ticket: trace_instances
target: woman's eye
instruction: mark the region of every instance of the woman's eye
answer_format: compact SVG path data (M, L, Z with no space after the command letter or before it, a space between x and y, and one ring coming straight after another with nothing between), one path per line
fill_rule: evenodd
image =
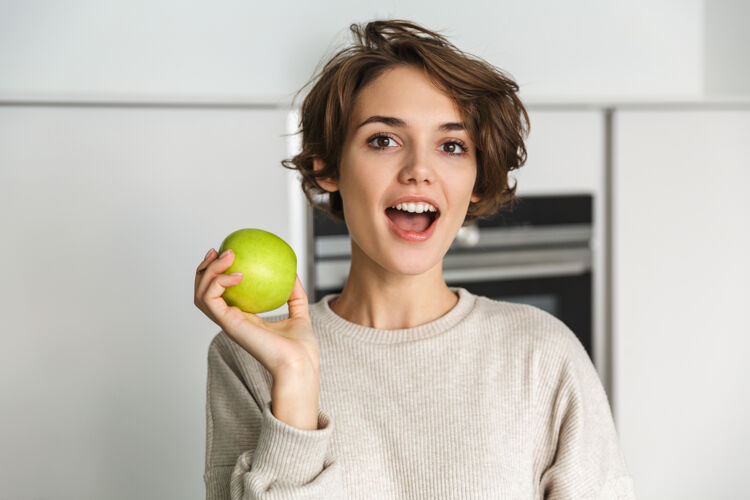
M459 155L464 153L465 149L462 145L457 142L453 141L449 141L441 145L446 147L444 151L452 155Z
M383 149L389 147L389 143L391 142L395 143L394 139L388 136L379 135L372 138L369 143L374 145L377 149Z

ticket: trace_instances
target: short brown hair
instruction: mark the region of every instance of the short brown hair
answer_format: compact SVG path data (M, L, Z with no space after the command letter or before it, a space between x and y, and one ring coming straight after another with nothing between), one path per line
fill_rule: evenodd
M337 52L325 65L297 94L311 83L316 82L304 100L300 112L301 153L280 163L286 168L300 170L303 192L310 203L336 220L344 221L342 198L338 191L330 193L317 184L317 178L338 179L341 155L356 97L360 89L388 69L398 65L410 65L424 70L435 85L453 99L462 114L468 133L476 147L477 176L473 190L482 200L470 204L464 223L492 215L505 205L514 202L517 182L511 187L508 182L509 171L519 168L526 162L525 138L529 129L528 114L517 95L518 85L507 75L482 59L462 52L441 35L405 20L383 20L370 22L365 25L351 24L349 28L353 34L354 44ZM314 172L313 160L316 156L326 165L320 172ZM319 203L314 195L328 194L328 203Z

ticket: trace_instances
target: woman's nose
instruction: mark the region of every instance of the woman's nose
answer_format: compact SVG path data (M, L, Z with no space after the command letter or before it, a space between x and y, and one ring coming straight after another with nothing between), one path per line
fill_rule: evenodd
M409 155L405 155L405 162L400 171L399 176L401 182L406 183L416 182L418 184L422 182L426 182L430 183L434 181L434 172L429 162L428 153L422 148L413 148Z

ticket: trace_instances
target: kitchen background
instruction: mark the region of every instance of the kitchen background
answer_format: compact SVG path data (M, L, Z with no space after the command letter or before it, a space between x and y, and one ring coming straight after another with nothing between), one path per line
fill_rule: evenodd
M312 297L310 230L306 206L295 178L279 161L295 152L293 93L308 81L320 61L347 41L347 24L381 18L408 18L447 35L456 45L508 71L518 82L532 119L528 163L514 174L520 196L591 196L592 358L610 398L618 432L639 499L732 499L745 497L744 475L750 450L750 398L744 366L750 355L750 330L745 312L750 299L750 200L750 81L749 2L696 0L610 1L449 1L321 2L36 1L0 1L0 261L5 263L0 290L0 397L0 497L18 499L196 499L204 497L206 352L218 327L193 306L193 272L207 250L236 228L255 226L271 230L290 242L300 259L300 273Z

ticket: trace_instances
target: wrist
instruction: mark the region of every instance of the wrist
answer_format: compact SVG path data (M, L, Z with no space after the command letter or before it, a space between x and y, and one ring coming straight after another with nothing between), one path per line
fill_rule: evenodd
M274 378L271 394L271 409L274 416L279 420L291 426L307 430L316 430L318 426L319 398L319 382L317 374L305 374L297 372L286 373Z

